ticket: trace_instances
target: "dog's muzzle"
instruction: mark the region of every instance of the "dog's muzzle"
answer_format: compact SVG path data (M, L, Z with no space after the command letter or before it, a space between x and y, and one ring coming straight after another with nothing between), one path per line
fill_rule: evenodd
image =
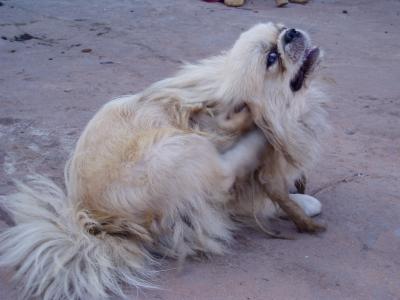
M293 40L301 38L302 34L298 31L297 30L292 28L286 31L283 37L285 45L290 43L294 41Z
M310 42L308 37L300 31L293 29L287 29L283 35L281 39L282 39L283 48L286 55L294 65L298 62L303 58L305 50L309 47Z
M301 89L303 85L306 78L314 71L315 67L318 63L320 58L320 52L319 48L311 46L311 42L308 36L304 33L293 28L291 29L287 29L282 36L281 40L286 57L290 60L292 64L299 66L297 71L295 75L292 79L290 83L291 90L295 92Z

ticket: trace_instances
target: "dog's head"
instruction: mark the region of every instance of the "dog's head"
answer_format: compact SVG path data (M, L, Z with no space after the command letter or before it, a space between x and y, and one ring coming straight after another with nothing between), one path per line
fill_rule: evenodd
M221 86L229 98L238 102L243 101L250 109L252 120L264 133L271 145L287 159L292 165L299 166L306 155L300 146L305 140L305 135L302 130L303 118L311 118L312 113L321 111L315 105L319 103L317 89L311 84L316 68L321 58L321 51L316 47L312 46L309 36L303 31L271 23L257 25L242 34L228 53L224 73L226 77L226 86ZM296 135L304 138L299 141L292 137Z
M252 97L267 93L275 95L276 98L281 94L286 98L293 98L296 94L306 90L314 72L321 58L321 53L319 48L312 46L310 38L304 31L292 28L288 28L279 24L268 23L257 25L242 34L228 54L230 76L233 81L232 85L240 88L244 96Z

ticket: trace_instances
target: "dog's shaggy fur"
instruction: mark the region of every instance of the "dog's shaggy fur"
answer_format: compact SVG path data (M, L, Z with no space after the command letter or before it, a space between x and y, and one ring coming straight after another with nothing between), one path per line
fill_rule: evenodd
M97 299L106 297L109 292L123 296L121 283L147 288L156 254L179 259L199 254L221 254L232 241L232 233L238 226L238 220L253 224L275 213L286 213L301 231L313 232L321 228L308 217L320 213L320 203L313 197L302 195L288 195L288 184L300 178L309 168L318 156L321 135L326 127L325 113L321 105L324 98L310 80L319 59L319 49L311 47L309 38L304 32L290 30L280 25L270 23L258 25L242 34L231 50L218 56L184 67L177 75L156 83L140 93L111 101L98 112L85 128L65 169L66 194L46 178L36 176L27 184L18 183L19 193L7 197L5 204L17 224L0 235L1 264L18 268L15 277L20 283L19 291L23 299L37 295L45 299Z

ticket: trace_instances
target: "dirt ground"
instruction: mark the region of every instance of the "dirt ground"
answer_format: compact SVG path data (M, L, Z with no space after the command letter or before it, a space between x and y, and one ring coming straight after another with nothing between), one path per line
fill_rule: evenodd
M396 0L347 1L315 0L304 6L291 4L285 8L276 8L272 0L249 0L243 8L228 8L219 3L209 3L193 0L160 1L52 0L1 0L0 19L0 195L14 191L11 178L24 178L28 171L34 171L50 176L61 184L63 165L82 129L101 105L116 96L139 91L151 83L172 74L183 61L192 61L209 56L229 47L241 32L257 22L275 21L307 30L326 53L322 74L331 99L328 110L333 127L331 135L326 141L324 156L310 176L308 191L316 194L323 204L323 214L317 219L328 226L327 232L314 236L296 233L293 225L282 220L278 225L286 232L296 235L295 241L273 240L255 232L243 232L230 254L201 262L187 262L182 272L177 272L175 262L165 262L156 281L164 289L153 291L141 291L137 299L400 299L400 82L400 2ZM17 291L8 281L12 272L3 269L0 273L0 300L15 300ZM1 227L11 223L0 210ZM137 295L132 289L132 299Z

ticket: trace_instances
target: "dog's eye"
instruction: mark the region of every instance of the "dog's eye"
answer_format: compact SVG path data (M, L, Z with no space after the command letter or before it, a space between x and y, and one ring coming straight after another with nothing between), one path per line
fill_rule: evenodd
M269 52L267 58L267 68L268 68L274 64L278 59L279 56L277 52L273 50L274 51Z

